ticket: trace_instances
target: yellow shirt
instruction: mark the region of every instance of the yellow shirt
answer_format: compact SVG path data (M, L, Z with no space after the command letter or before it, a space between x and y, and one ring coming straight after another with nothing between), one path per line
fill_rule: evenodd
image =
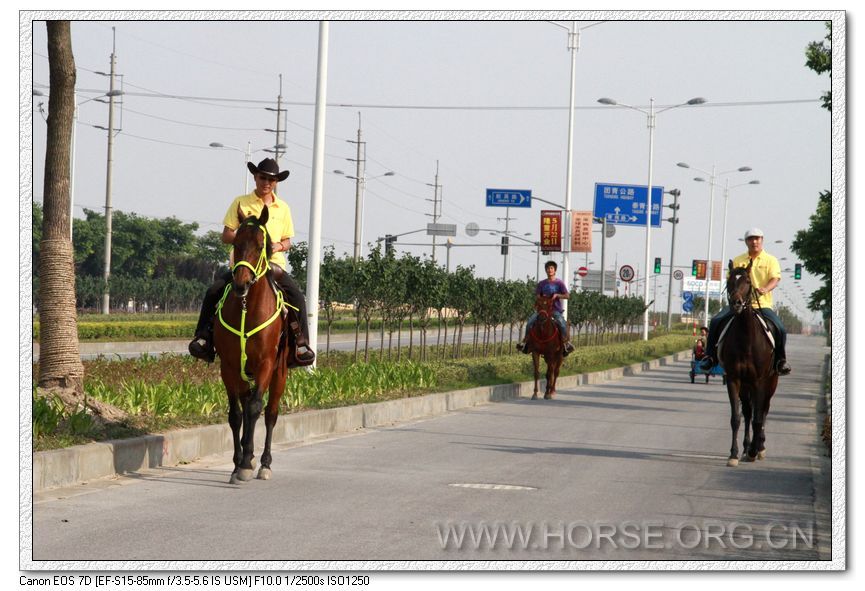
M781 279L781 269L778 259L764 250L758 256L754 258L750 274L752 282L752 287L755 289L766 286L773 278ZM759 296L759 305L757 299L753 302L752 306L772 309L773 305L772 292L767 293ZM749 253L747 252L734 258L733 263L734 267L739 267L746 268L751 260Z
M289 205L274 194L274 201L268 205L268 221L265 226L272 242L280 241L294 236L294 228ZM229 207L223 220L224 226L236 231L240 224L237 212L239 206L245 216L253 215L257 217L262 213L264 203L254 192L235 198ZM270 262L285 270L286 264L285 254L281 251L272 253Z

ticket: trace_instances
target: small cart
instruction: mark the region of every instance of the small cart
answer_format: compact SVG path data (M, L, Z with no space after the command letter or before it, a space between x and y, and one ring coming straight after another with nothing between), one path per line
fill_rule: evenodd
M691 383L695 383L695 379L698 374L705 375L705 382L709 383L710 376L714 375L722 377L722 384L726 385L726 375L724 369L720 364L716 364L708 371L703 370L700 366L700 360L692 357L691 364L691 368L689 374Z

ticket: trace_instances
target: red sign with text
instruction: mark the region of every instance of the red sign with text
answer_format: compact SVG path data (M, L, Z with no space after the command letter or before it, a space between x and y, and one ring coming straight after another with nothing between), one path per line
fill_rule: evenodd
M544 251L562 251L562 210L541 210L541 249Z

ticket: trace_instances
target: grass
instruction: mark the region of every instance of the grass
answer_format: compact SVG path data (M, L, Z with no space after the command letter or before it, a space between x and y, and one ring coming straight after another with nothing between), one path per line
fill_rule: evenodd
M105 358L85 362L85 395L116 405L131 416L124 424L97 427L86 413L64 414L54 401L34 397L34 447L38 451L103 440L132 437L174 429L226 422L227 399L217 363L207 365L188 356L164 354L133 359L112 361ZM447 358L451 349L431 349L428 362L374 360L369 363L352 363L352 353L336 352L320 357L316 372L290 371L280 410L281 415L310 409L333 408L495 384L529 381L534 377L531 357L520 353L454 360ZM692 339L689 335L673 334L642 341L579 348L564 362L560 376L602 370L660 357L688 348ZM34 366L34 376L38 376L38 367Z

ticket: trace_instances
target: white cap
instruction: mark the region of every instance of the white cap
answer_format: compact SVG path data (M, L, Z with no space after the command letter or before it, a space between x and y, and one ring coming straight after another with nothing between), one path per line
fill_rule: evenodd
M746 240L750 237L763 237L764 235L762 231L758 228L752 228L746 232L744 238Z

